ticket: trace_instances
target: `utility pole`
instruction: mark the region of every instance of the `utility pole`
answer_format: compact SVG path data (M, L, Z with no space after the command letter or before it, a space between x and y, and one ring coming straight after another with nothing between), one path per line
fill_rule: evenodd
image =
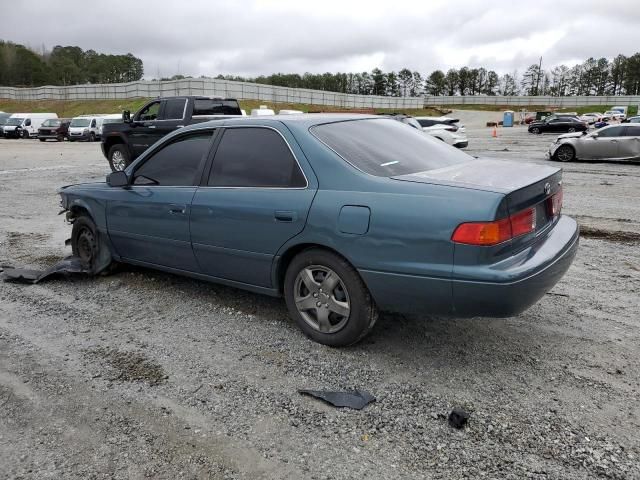
M536 95L540 95L539 88L540 79L542 74L541 65L542 67L542 55L540 58L539 64L539 68L536 83L536 87L535 91Z

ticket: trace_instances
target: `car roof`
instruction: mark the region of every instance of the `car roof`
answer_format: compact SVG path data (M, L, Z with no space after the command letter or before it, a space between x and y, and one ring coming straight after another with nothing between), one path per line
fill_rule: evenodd
M344 121L370 119L385 119L385 116L372 115L366 114L347 114L332 113L304 114L256 116L248 116L228 117L195 124L180 130L184 131L187 129L191 130L209 127L234 125L261 126L269 126L278 123L286 125L295 125L309 128L318 125Z

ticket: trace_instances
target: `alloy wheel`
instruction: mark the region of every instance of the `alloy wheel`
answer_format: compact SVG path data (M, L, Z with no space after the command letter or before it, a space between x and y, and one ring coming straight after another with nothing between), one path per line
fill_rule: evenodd
M122 152L121 152L117 150L113 152L112 157L112 164L116 171L121 171L125 169L126 167L126 161L125 157Z
M304 321L316 331L326 334L332 334L342 329L348 321L351 309L348 292L345 285L339 276L334 271L327 267L319 265L311 265L301 270L298 274L294 283L294 298L296 307Z
M573 159L574 155L572 148L566 145L561 145L556 152L556 156L559 161L565 162L570 161Z

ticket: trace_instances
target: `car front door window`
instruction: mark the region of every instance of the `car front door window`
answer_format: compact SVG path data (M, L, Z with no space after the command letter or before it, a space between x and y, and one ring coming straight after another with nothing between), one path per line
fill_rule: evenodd
M152 121L157 119L159 113L161 102L157 101L147 105L144 109L139 112L138 117L138 121Z
M212 130L182 137L168 144L155 153L135 171L133 185L184 186L194 185L196 176L207 152L208 152L212 136Z

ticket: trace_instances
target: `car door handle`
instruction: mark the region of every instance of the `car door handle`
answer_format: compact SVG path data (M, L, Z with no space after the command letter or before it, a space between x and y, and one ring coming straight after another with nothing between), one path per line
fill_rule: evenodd
M186 205L170 204L169 207L169 214L185 214L186 212Z
M291 222L295 221L297 217L296 212L292 211L277 210L274 212L274 216L276 220L276 221L283 222Z

